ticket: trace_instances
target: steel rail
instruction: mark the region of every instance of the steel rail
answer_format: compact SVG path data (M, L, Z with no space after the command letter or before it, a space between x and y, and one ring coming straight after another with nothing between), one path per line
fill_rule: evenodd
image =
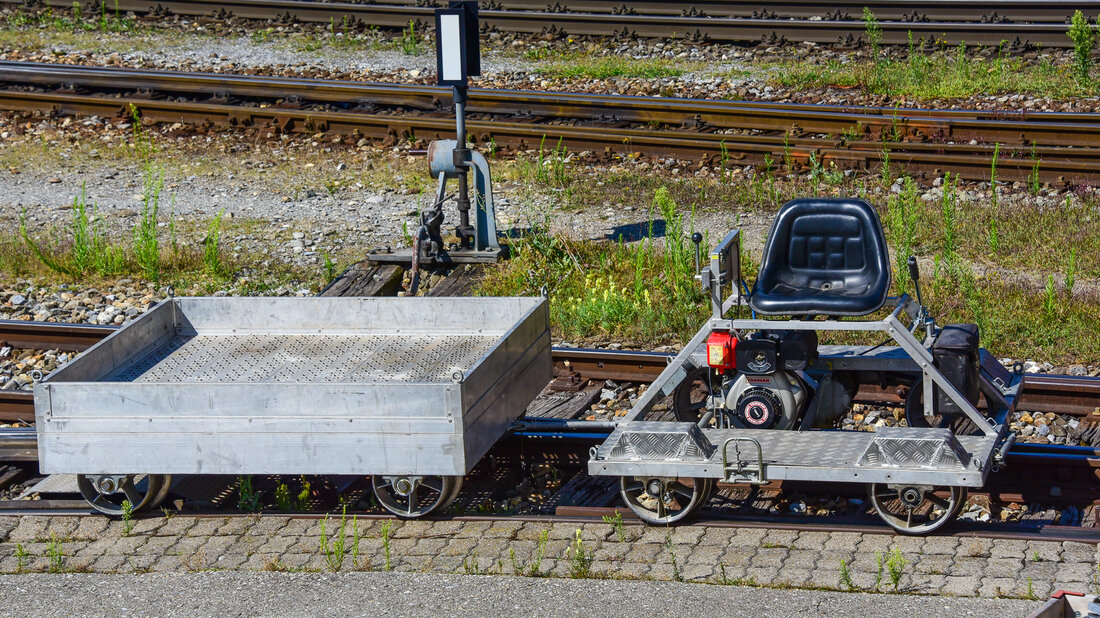
M793 19L592 13L573 13L484 9L479 14L485 27L493 30L530 34L616 36L686 39L696 41L783 43L788 42L808 42L849 45L861 44L865 36L864 23L851 19ZM359 4L297 0L233 0L214 3L197 0L172 0L151 4L146 0L117 0L111 9L163 17L171 14L216 19L236 18L331 25L340 24L344 28L376 27L403 28L413 21L422 31L434 23L434 6ZM882 44L908 44L910 39L932 45L999 45L1007 42L1016 48L1031 46L1068 48L1072 46L1064 23L1004 23L880 20ZM72 9L72 3L65 0L42 0L40 4L53 8ZM0 4L21 4L24 0L0 0Z
M494 120L470 120L466 126L474 142L528 150L545 147L592 152L609 158L642 154L658 157L674 156L715 165L722 161L737 165L784 161L803 168L874 170L883 160L884 143L876 140L825 139L665 130L633 129L510 122ZM453 120L437 117L287 109L226 104L149 100L135 96L105 96L0 90L0 109L68 115L94 115L112 118L130 118L135 107L145 121L204 125L216 124L233 128L269 128L276 131L310 133L327 132L365 137L391 143L407 139L431 140L449 138L453 131ZM1100 184L1100 148L1001 148L997 166L1001 180L1028 180L1040 162L1039 176L1042 182ZM890 161L917 176L940 176L947 170L969 180L987 179L994 150L994 145L914 143L886 143Z
M552 359L559 374L577 372L587 379L641 382L650 382L664 369L672 353L554 347L552 351ZM1100 418L1100 378L1042 374L1025 374L1016 401L1016 409ZM48 348L76 351L84 350L118 329L114 326L75 325L0 319L0 340L19 341L18 347L36 349ZM33 395L28 391L0 390L0 419L33 421ZM901 403L902 399L897 394L884 391L872 385L862 388L857 400L870 403Z
M996 111L953 109L949 110L796 104L483 89L471 89L467 111L513 117L615 121L713 129L772 131L795 135L818 134L884 138L900 142L978 142L1025 146L1100 146L1100 113ZM390 107L435 111L445 108L451 92L441 87L263 76L146 70L27 62L0 62L0 83L60 88L73 93L88 90L119 92L133 91L148 99L180 95L227 98L284 106L298 106L309 103L366 110Z
M663 0L558 0L552 3L547 0L495 0L494 6L504 10L657 15L728 17L816 18L860 20L865 6L880 20L913 21L958 21L971 22L996 21L1045 22L1064 23L1077 9L1088 15L1100 12L1100 2L1092 0L1062 2L1058 0L974 0L964 3L953 0L927 0L917 3L907 0L869 0L865 2L836 2L828 0L784 0L778 3L761 0L690 0L683 2ZM390 5L415 5L417 0L387 0Z

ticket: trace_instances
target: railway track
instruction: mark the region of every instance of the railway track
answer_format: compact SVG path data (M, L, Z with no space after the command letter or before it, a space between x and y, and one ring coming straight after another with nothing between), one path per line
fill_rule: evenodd
M613 10L596 11L600 6L591 0L573 6L568 2L556 4L561 11L547 10L548 3L506 0L502 4L483 7L479 14L486 30L561 37L580 35L685 39L701 42L764 43L808 42L854 46L864 43L863 5L845 4L830 6L823 2L793 2L787 7L753 2L741 8L725 8L736 4L712 2L684 3L635 1L603 4ZM1011 45L1012 49L1073 47L1066 34L1065 18L1077 8L1095 13L1095 2L1070 2L1061 6L1053 2L977 2L967 8L941 0L909 9L905 2L869 2L879 19L883 43L903 45L912 40L928 45ZM108 9L162 19L174 15L217 21L235 18L282 23L305 23L352 29L371 27L398 29L413 23L423 32L433 21L434 7L407 3L381 4L292 0L166 1L152 4L144 0L118 0L107 5ZM71 9L74 3L63 0L40 0L37 4L56 9ZM22 5L25 0L0 0L0 4Z
M608 157L641 153L658 157L674 156L713 165L788 165L800 169L873 169L881 164L886 150L892 164L904 166L910 174L939 176L948 170L970 180L988 180L993 154L998 149L998 175L1004 180L1028 180L1036 171L1043 182L1098 184L1100 175L1100 115L1083 113L1029 113L807 105L472 89L467 127L473 141L503 149L588 151ZM454 130L444 106L449 93L437 87L282 78L7 62L0 64L0 109L130 119L132 105L147 122L182 123L289 132L326 132L366 137L388 143L449 137Z

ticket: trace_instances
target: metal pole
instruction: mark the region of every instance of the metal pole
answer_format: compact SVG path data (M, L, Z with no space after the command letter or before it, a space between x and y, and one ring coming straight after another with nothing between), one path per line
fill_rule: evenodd
M464 233L470 229L470 220L469 215L470 205L468 185L468 169L466 164L468 159L465 116L464 110L467 96L466 86L457 86L453 87L456 116L456 139L458 146L455 153L455 165L460 170L459 177L459 188L457 200L457 206L460 216L459 235L463 248L467 248L467 240L471 243L474 239L465 237Z

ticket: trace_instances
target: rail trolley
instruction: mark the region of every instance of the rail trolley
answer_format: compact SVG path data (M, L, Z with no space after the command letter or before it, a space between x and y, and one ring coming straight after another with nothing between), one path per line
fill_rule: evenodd
M34 387L41 471L77 474L80 491L100 512L119 513L125 499L136 509L154 506L167 495L171 474L314 474L369 475L379 504L402 518L436 513L458 495L462 477L511 426L552 377L547 301L543 298L169 298ZM732 230L715 248L696 276L711 298L712 315L592 455L588 473L620 477L622 499L646 523L668 525L685 519L705 503L716 481L764 484L776 480L863 483L879 516L902 533L929 533L956 517L969 487L981 487L1014 442L1004 422L1019 382L981 350L975 325L937 325L923 304L916 262L908 263L916 297L890 298L891 269L882 227L873 208L862 200L804 199L786 203L777 214L751 294L740 270L740 232ZM859 384L910 385L905 411L909 427L882 427L873 432L823 429L849 410ZM886 340L878 345L820 345L818 331L878 333ZM655 402L671 395L676 422L645 420ZM868 318L890 302L886 316ZM748 310L748 318L726 316Z

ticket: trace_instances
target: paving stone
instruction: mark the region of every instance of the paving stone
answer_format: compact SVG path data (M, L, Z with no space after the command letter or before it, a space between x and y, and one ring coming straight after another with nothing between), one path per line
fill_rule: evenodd
M469 555L477 544L479 539L463 537L449 540L446 545L440 553L440 555L449 556L462 556Z
M792 569L800 569L809 571L814 569L818 560L823 558L822 554L817 551L806 549L791 549L782 564L783 570Z
M1026 556L1027 542L1020 540L995 539L992 544L989 555L990 558L1013 558L1022 559Z
M671 535L672 531L671 528L652 526L647 526L636 542L659 544L664 544Z
M900 589L906 592L923 593L939 591L945 585L947 577L941 574L915 573L905 575L905 583Z
M137 536L131 536L113 540L105 551L105 555L132 555L144 544L149 540L147 537Z
M904 554L921 554L926 541L926 538L913 536L895 536L890 543L890 549L898 548Z
M722 563L733 566L748 566L751 562L757 550L756 548L750 548L732 546L718 559Z
M1040 561L1056 562L1061 560L1062 554L1062 547L1060 543L1045 541L1028 541L1025 553L1027 561L1035 562L1035 557L1038 556Z
M1012 558L990 558L986 563L983 574L988 577L1014 577L1020 572L1023 567L1023 559L1020 557Z
M603 562L613 561L620 562L627 562L626 557L630 548L630 544L620 543L604 543L594 553L594 557L596 561ZM513 546L518 542L513 541Z
M1097 548L1096 544L1073 542L1064 542L1062 545L1062 560L1066 562L1086 562L1095 564Z
M306 567L313 556L312 554L298 553L290 553L280 556L279 560L290 569L302 569Z
M72 538L79 524L78 518L74 517L53 517L50 520L46 530L46 538L66 540Z
M136 519L131 522L133 526L128 534L132 535L154 535L156 530L163 526L166 520L162 517L148 517L146 518Z
M170 555L164 555L159 557L158 557L151 567L151 571L160 573L171 572L178 572L180 569L180 565L178 556Z
M649 577L652 567L649 563L628 562L615 565L615 572L617 576L630 579L644 579Z
M89 557L82 557L73 556L66 558L64 564L64 568L66 572L82 573L91 572L94 564L97 558Z
M981 579L978 575L952 576L948 575L945 580L940 593L961 596L974 596L981 585Z
M409 572L426 572L431 568L432 560L432 556L425 556L420 555L416 556L404 556L398 565L397 570ZM510 571L505 571L498 568L502 573L510 573ZM501 567L508 568L505 563L501 563Z
M251 527L263 519L258 515L251 516L238 516L226 518L226 522L220 526L215 534L219 536L237 536L247 533Z
M950 571L955 559L953 555L935 554L930 555L926 554L913 561L913 565L915 572L923 574L934 575L945 575Z
M136 555L126 557L124 564L120 567L120 571L132 573L145 573L151 571L153 565L159 557L151 555Z
M727 565L719 563L715 569L714 581L719 584L728 585L736 581L744 578L748 569L748 566Z
M807 585L817 588L844 589L839 569L831 569L817 568L810 572L810 576Z
M695 545L699 543L704 534L706 529L700 526L683 526L672 529L671 538L671 542L676 545L685 544Z
M760 543L764 547L778 547L789 548L799 536L799 532L792 530L769 530Z
M760 546L768 531L762 528L742 528L737 530L737 534L731 538L730 543L731 548L735 546L756 548Z
M211 536L201 548L209 557L213 558L226 552L238 541L238 537L232 536Z
M208 518L197 518L194 525L187 530L187 536L209 537L216 534L217 530L224 526L227 518L223 517L212 517Z
M290 521L290 517L274 516L266 516L256 521L245 531L248 536L268 538L279 532L288 525ZM359 522L360 526L362 530L362 522ZM224 534L224 532L219 533Z
M789 550L785 548L761 547L752 558L751 563L752 567L781 567L783 562L789 554Z
M447 544L448 539L436 538L421 538L416 543L407 553L410 555L425 556L434 556L439 554Z
M92 541L97 540L108 527L109 522L105 517L91 516L78 518L77 526L71 533L71 538Z
M457 531L456 538L471 538L478 539L483 537L490 524L489 522L463 522L463 526ZM573 530L569 529L568 537L555 537L554 534L563 534L567 528L562 526L556 526L551 531L551 538L572 538Z
M1097 565L1093 563L1061 563L1057 568L1056 573L1056 577L1059 581L1080 582L1092 582L1096 576L1100 575L1100 571L1097 570Z
M715 564L694 563L681 566L681 579L688 581L707 581L713 578L715 571Z
M894 541L894 537L888 535L872 534L865 534L857 546L857 551L861 553L868 554L880 553L884 554L888 552Z
M987 557L991 551L992 545L992 540L988 539L969 538L967 539L961 539L959 546L956 551L956 556L961 557Z
M823 548L830 551L839 550L848 552L855 551L863 535L851 532L830 532Z
M773 582L775 584L788 585L796 587L803 587L811 584L812 578L812 569L804 568L791 568L783 567L779 572L776 578Z
M293 542L287 547L285 551L293 553L311 553L319 550L320 546L319 537L290 537L289 540Z
M938 536L926 537L922 552L927 555L954 555L960 543L960 539L954 537Z
M682 563L686 565L691 564L707 564L714 565L718 563L725 551L723 548L711 546L700 546L686 552L685 557L681 558ZM678 558L681 555L677 553Z
M112 573L119 572L121 568L125 563L125 556L114 554L111 554L98 557L92 566L92 572L103 573Z
M756 585L769 585L775 580L779 573L779 569L774 567L762 567L754 565L746 569L744 579L748 582L755 582Z
M215 557L212 562L210 567L227 570L235 569L247 562L248 556L237 553L229 553Z
M507 539L511 539L516 538L518 533L525 525L521 522L495 522L485 531L484 538ZM601 533L597 535L593 529L591 539L599 539L605 536Z
M20 518L15 516L0 516L0 542L6 541L9 534L16 528L20 521Z
M825 549L825 545L830 539L830 533L826 532L810 531L812 532L801 532L794 541L789 545L793 549L800 549L821 551Z
M988 597L996 597L1015 596L1014 592L1019 582L1015 578L1007 577L984 577L981 581L978 591L979 596Z
M202 549L209 539L208 537L181 537L171 549L169 553L182 556L190 555L195 553Z
M280 534L292 536L313 535L319 534L319 525L316 520L299 518L289 518L287 524L281 529Z
M723 550L729 546L731 538L737 534L737 530L733 528L716 528L706 528L702 537L698 543L702 546L710 546L719 548Z
M663 549L661 545L654 543L634 543L626 553L623 559L629 563L652 563Z
M9 532L7 537L9 542L21 542L34 541L38 539L48 538L47 530L50 518L45 516L23 516L20 520L17 526Z
M666 564L652 564L647 576L649 579L665 580L674 580L677 574L676 570L670 562Z
M392 527L391 538L395 539L400 538L410 538L417 539L428 533L432 526L432 522L420 520L411 520L400 522L393 520L394 529Z
M944 574L950 576L981 576L984 572L986 564L986 559L981 557L956 557L951 561L949 569Z
M431 528L422 536L427 537L448 537L455 536L462 527L464 522L453 520L437 521L431 522Z
M1025 581L1030 578L1034 582L1051 582L1058 578L1059 570L1063 563L1051 561L1045 561L1035 562L1030 560L1025 562L1017 575L1018 579Z
M189 530L195 526L198 520L195 518L177 515L166 519L165 524L156 530L155 535L162 536L181 536L188 533Z
M153 554L162 555L167 553L179 540L177 537L154 537L146 539L148 540L140 546L139 551L143 554Z

